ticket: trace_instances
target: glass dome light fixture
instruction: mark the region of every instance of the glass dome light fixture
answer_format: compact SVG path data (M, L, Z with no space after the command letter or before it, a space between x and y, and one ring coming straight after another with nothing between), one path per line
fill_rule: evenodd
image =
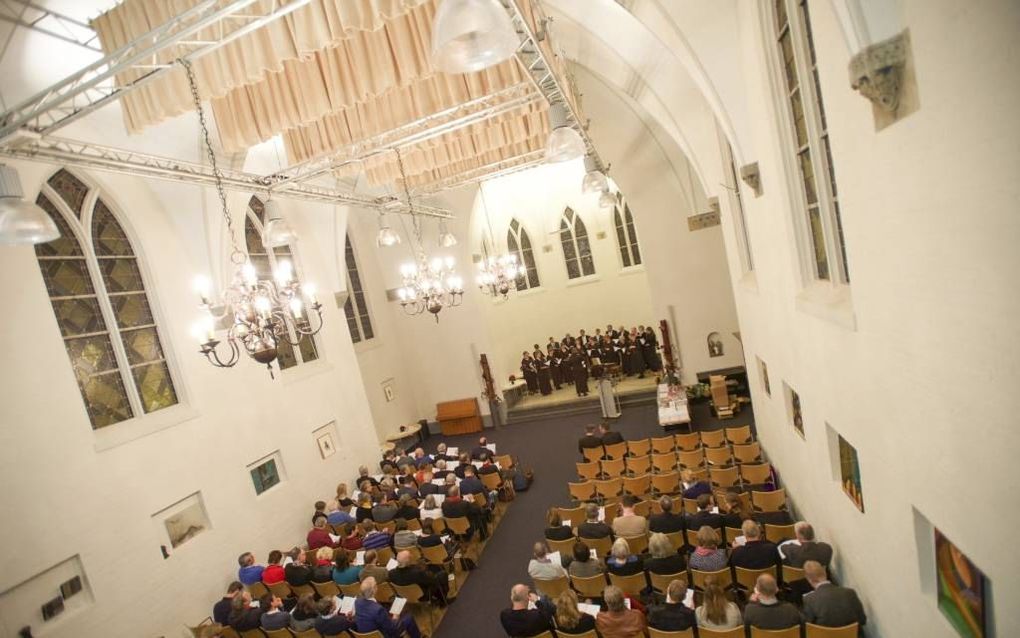
M52 241L60 237L60 232L55 222L46 211L34 203L23 199L23 192L18 173L14 168L0 164L0 244L11 245L33 245Z
M475 72L498 64L510 58L515 52L521 41L504 6L497 0L443 0L438 7L433 24L431 50L433 65L445 73L464 73Z
M561 102L550 105L549 113L549 123L551 132L547 140L544 159L548 162L560 162L572 160L584 156L586 149L586 145L580 134L569 124L566 105Z
M605 174L599 170L595 158L591 155L586 155L584 162L586 173L582 181L582 192L586 194L593 194L602 192L608 190L609 186L608 181Z
M447 227L445 219L441 219L439 222L439 232L438 243L441 248L450 248L456 245L458 241L456 237Z
M401 244L401 239L399 234L390 227L386 222L385 217L385 213L381 213L379 217L379 231L377 235L377 245L381 247L391 247Z
M290 244L297 240L297 234L284 218L278 201L270 198L264 203L264 212L266 220L263 235L263 245L268 248L274 248Z

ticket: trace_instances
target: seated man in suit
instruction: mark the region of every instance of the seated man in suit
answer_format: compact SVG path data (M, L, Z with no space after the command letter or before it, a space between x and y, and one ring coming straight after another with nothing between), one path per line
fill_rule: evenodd
M775 566L779 567L779 556L775 544L762 538L760 528L757 523L747 519L741 527L746 542L742 545L735 545L731 552L730 566L748 569L764 569Z
M602 449L603 443L601 438L596 432L596 426L592 425L587 425L585 428L585 435L579 440L578 447L579 452L583 457L585 449L596 448Z
M653 605L648 608L648 626L663 631L684 631L696 626L697 622L694 610L687 607L684 603L687 593L688 585L685 580L675 579L668 584L666 592L666 599L663 605Z
M854 623L864 626L866 622L866 615L859 597L853 589L837 586L828 581L825 568L818 562L810 560L803 565L805 577L814 590L803 597L804 615L807 622L829 627L839 627Z
M214 605L212 617L215 623L226 625L228 624L233 600L240 595L244 590L244 585L238 581L234 581L228 586L226 594Z
M767 630L780 630L801 625L802 619L800 612L791 603L779 601L777 597L778 586L775 578L769 574L762 574L757 577L754 592L744 610L744 621L745 625Z
M659 504L662 512L658 514L653 514L648 518L649 531L667 534L683 531L683 517L681 514L673 513L673 499L667 495L663 495L659 500Z
M702 494L697 497L698 512L688 515L685 525L687 529L694 530L698 530L703 526L708 526L721 531L724 525L724 517L717 513L712 513L713 501L711 494Z
M280 597L270 593L263 596L260 601L260 607L263 611L261 618L261 628L267 630L278 630L287 628L290 624L290 613L283 610L283 602Z
M318 601L317 606L319 613L319 617L315 622L314 628L325 638L329 638L343 634L348 630L354 628L348 617L342 614L338 613L339 609L337 598L333 597L326 597Z
M406 613L397 619L393 619L385 608L375 600L377 584L374 577L370 576L362 580L360 589L361 595L355 600L354 615L354 621L357 632L364 633L378 631L386 638L401 638L405 632L411 638L420 638L421 633L411 613Z
M815 541L813 527L805 521L800 521L795 524L794 529L797 541L780 544L780 552L783 556L785 565L801 568L806 561L811 560L819 563L824 567L828 567L833 554L832 547L827 543Z
M612 525L613 533L617 536L625 536L630 537L641 536L647 533L648 529L648 521L645 517L635 513L634 507L637 503L637 497L627 494L621 500L621 514L614 519Z
M457 486L453 485L448 489L447 496L442 503L441 508L444 517L449 518L467 517L470 527L467 533L468 541L477 530L483 540L487 537L487 528L484 514L479 506L463 499Z
M516 584L511 591L511 608L502 610L500 614L500 620L504 630L510 638L530 638L544 632L552 630L552 619L555 609L546 597L540 597L530 592L527 586L522 584ZM529 602L535 604L536 609L529 609Z
M461 495L478 495L486 498L486 488L476 474L476 469L472 466L464 468L464 477L459 486ZM482 501L476 500L474 502L481 505Z
M622 436L619 432L611 431L608 422L602 422L599 427L601 440L603 445L608 445L620 443L624 441Z
M397 567L389 571L389 580L392 584L401 586L418 585L429 599L434 603L442 606L447 603L449 584L446 571L440 566L435 570L428 570L422 566L413 564L413 560L410 551L399 551L396 557Z
M477 446L471 450L470 455L471 459L480 461L492 456L492 451L487 446L487 437L483 436L479 438L478 446Z
M364 564L360 576L362 580L371 577L375 579L376 584L388 581L388 571L385 567L378 564L378 555L376 550L366 550L364 556Z
M607 523L598 520L600 507L594 503L588 503L586 506L586 521L578 526L578 531L577 533L579 538L596 539L604 538L612 536L612 529Z

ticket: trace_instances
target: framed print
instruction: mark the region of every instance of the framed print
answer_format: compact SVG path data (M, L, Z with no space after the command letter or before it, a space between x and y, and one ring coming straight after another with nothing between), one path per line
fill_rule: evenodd
M322 459L325 459L331 456L335 453L335 443L331 432L327 432L320 434L317 438L317 442L320 453Z

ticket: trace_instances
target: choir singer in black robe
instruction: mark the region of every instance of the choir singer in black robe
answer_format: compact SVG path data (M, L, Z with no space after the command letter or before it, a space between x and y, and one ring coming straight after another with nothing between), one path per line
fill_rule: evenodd
M553 386L558 390L564 382L563 375L563 353L558 343L554 343L549 357Z
M549 361L541 351L536 351L535 356L535 363L539 388L542 395L548 395L552 393L550 365Z
M537 374L534 360L530 354L526 351L522 353L521 369L522 370L529 394L537 393L539 389Z
M650 370L657 373L661 368L661 360L657 352L658 346L654 330L650 325L644 333L645 342L641 349L646 366Z
M588 362L586 357L579 349L575 347L568 361L571 372L574 382L576 391L578 396L586 396L589 394L588 383Z

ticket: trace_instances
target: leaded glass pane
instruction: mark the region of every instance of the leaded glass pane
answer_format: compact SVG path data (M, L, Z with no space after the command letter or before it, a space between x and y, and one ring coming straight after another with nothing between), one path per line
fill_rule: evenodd
M144 292L114 295L109 298L120 328L130 328L151 325L155 322Z
M79 256L84 254L74 233L64 217L47 197L40 193L35 203L45 210L56 224L60 232L60 237L50 242L35 245L36 255L40 257L63 256Z
M824 233L818 206L816 205L808 208L811 238L814 254L817 275L819 279L829 280L829 271L825 244L824 239Z
M132 372L143 408L147 414L176 404L178 401L166 361L162 361L133 368Z
M249 207L261 223L265 224L265 208L263 202L258 197L252 196L249 202Z
M360 317L364 332L365 339L370 339L374 337L374 332L369 315L365 314Z
M632 214L628 206L625 203L624 207L626 224L630 240L630 246L633 263L637 265L642 263L637 236Z
M47 181L50 186L67 204L71 210L77 217L81 217L83 203L88 192L88 187L72 174L65 169L61 169Z
M98 301L95 297L85 297L61 300L53 299L52 303L58 324L63 336L67 337L106 331Z
M245 239L247 251L250 257L258 254L265 255L267 250L263 246L261 233L249 216L245 216Z
M791 95L790 99L793 116L794 129L796 137L796 141L799 147L806 146L809 142L807 128L800 91L798 90Z
M580 257L581 268L584 275L591 275L595 273L594 265L589 243L587 237L578 237L578 249Z
M87 337L67 339L65 345L76 377L81 380L94 374L115 369L117 365L110 338L107 333Z
M39 261L42 274L50 297L60 297L90 295L94 294L92 283L87 264L84 258L74 258L70 259L44 259Z
M121 331L121 336L129 362L132 366L143 363L165 358L155 328L141 328L137 329Z
M300 350L303 362L307 363L318 358L317 349L312 337L304 337L299 342L298 346Z
M283 370L293 367L298 363L293 347L287 342L281 339L278 343L278 364L280 369Z
M622 261L624 267L629 267L631 263L628 247L628 242L619 209L614 207L614 222L617 239Z
M817 192L813 165L810 151L806 148L799 154L798 159L802 174L804 190L808 205L814 205L817 201Z
M137 260L133 258L100 258L99 263L108 293L144 291L144 284L138 267Z
M839 243L840 257L844 272L846 282L849 283L850 277L843 230L841 219L840 207L838 202L833 202L834 215L837 229L837 234Z
M780 30L784 27L787 21L787 16L785 4L786 0L775 0L777 29Z
M574 238L573 233L567 224L566 220L561 220L561 242L564 253L564 257L568 273L568 278L572 279L580 276L579 266L577 260L577 255L574 244Z
M119 223L102 200L98 199L94 208L92 224L92 233L93 243L97 256L133 256L133 251L130 242Z
M120 374L116 371L107 374L90 377L81 384L83 396L93 429L99 429L134 417Z

